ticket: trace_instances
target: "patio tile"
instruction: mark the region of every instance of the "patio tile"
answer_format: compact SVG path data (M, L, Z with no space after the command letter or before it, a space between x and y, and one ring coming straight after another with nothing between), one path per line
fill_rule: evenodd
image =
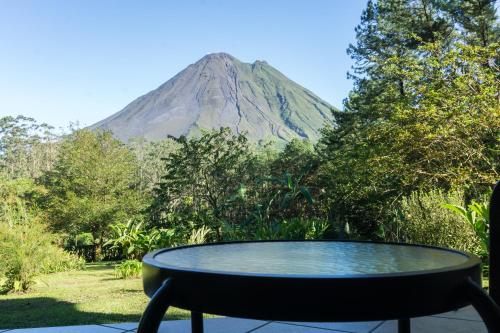
M285 323L277 322L273 322L260 328L251 332L258 333L325 333L329 332L333 333L334 332L343 333L346 331L339 331L323 328L316 328L305 326L294 325Z
M99 326L101 326L123 330L129 331L134 330L138 327L138 323L136 322L129 322L127 323L117 323L103 324Z
M476 310L471 306L467 306L456 311L453 311L440 314L434 315L434 317L451 318L461 319L468 320L482 321L482 320Z
M18 329L14 329L7 332L11 333L118 333L123 332L114 328L106 327L98 325L84 325L80 326L66 326L52 327L34 328Z
M204 329L205 333L246 333L267 324L267 321L252 320L236 318L212 318L204 320ZM190 320L175 320L173 321L163 321L159 329L158 333L191 333L191 324ZM106 325L128 330L124 332L135 332L137 327L137 323L124 323L120 324L112 324Z
M486 327L482 322L467 320L462 320L432 317L412 318L411 325L411 333L446 333L450 332L457 333L487 333ZM374 333L397 333L397 321L387 321L377 329L372 332Z
M245 333L267 323L264 321L252 320L236 318L213 318L204 320L204 332L209 333ZM178 333L182 332L191 333L191 324L190 320L186 320L182 321L170 321L162 322L158 333Z
M290 325L295 325L307 327L318 328L345 332L362 333L368 333L382 323L380 322L358 322L336 323L312 322L279 322Z

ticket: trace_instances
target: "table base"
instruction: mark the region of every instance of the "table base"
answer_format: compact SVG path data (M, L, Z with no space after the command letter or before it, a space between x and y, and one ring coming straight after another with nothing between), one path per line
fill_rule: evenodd
M156 333L165 314L173 299L174 282L172 278L167 278L162 285L153 295L145 310L138 326L137 333ZM500 333L500 308L488 294L470 278L463 284L462 293L467 300L478 312L490 333ZM192 333L203 333L203 314L192 310L191 317ZM411 333L410 318L400 318L398 321L398 333Z

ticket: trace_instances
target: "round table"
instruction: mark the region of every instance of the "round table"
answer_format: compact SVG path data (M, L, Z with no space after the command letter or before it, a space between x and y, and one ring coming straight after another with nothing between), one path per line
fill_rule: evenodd
M233 242L188 246L160 250L146 255L143 260L143 276L144 290L151 299L140 321L138 333L156 332L169 305L192 311L192 332L203 332L202 313L253 319L291 321L348 321L399 320L399 332L410 332L410 318L451 311L471 304L477 309L491 332L499 332L500 312L498 307L481 288L481 262L477 257L454 250L428 246L391 243L344 241L258 241L254 242Z

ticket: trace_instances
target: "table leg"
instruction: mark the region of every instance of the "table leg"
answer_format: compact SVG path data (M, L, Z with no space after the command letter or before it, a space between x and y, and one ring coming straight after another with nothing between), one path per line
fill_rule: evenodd
M203 313L192 311L191 312L191 319L192 333L203 333Z
M500 307L495 302L489 295L485 293L481 286L475 283L472 279L468 278L466 281L464 290L467 298L478 312L485 324L487 328L490 333L500 333Z
M411 328L410 319L408 318L398 319L398 333L409 333L411 332Z
M170 277L163 282L161 287L155 292L147 306L142 316L138 326L137 333L156 333L160 325L164 315L170 304L172 299L172 285L173 281Z

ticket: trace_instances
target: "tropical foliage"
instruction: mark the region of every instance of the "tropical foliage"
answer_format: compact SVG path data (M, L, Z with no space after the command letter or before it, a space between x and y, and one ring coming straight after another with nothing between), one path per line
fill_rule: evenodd
M136 278L140 276L141 274L142 269L142 265L141 261L134 259L130 260L126 260L119 264L115 266L115 272L117 276L118 277L124 279L132 278Z
M354 81L354 88L345 102L345 111L334 113L337 126L326 129L317 149L323 160L320 173L322 181L328 188L332 211L340 220L346 220L364 235L369 236L390 220L392 212L403 197L418 191L463 189L467 200L480 196L499 178L500 99L499 60L499 31L493 3L489 1L407 1L381 0L369 2L357 30L357 43L349 47L349 53L357 63L350 74ZM465 22L464 15L468 15L469 21Z
M174 229L168 229L144 228L144 224L141 222L135 223L132 219L125 224L119 223L110 226L113 232L110 236L111 238L104 244L110 247L111 250L118 250L122 258L136 259L140 259L147 253L159 248L169 247L176 244L176 234Z
M397 210L394 213L394 223L390 229L385 232L389 232L386 237L396 241L421 244L435 245L444 247L457 249L480 255L482 254L481 240L477 237L473 227L460 216L446 208L460 205L464 200L463 193L457 191L446 193L440 190L432 190L428 192L414 192L409 196L402 199Z
M443 206L456 213L463 218L475 233L476 237L480 240L481 249L479 254L484 258L487 259L489 255L489 246L490 242L489 235L489 206L488 202L477 202L473 200L466 208L458 204L444 204Z
M136 178L137 168L133 154L129 149L112 137L110 132L98 132L94 133L87 130L79 130L63 140L60 145L58 157L50 171L46 172L41 180L47 191L43 204L50 225L53 230L70 234L87 232L92 234L94 241L94 260L103 258L102 248L109 233L109 226L115 223L124 221L137 214L142 207L143 199L138 195Z
M76 256L66 252L56 244L56 237L49 232L46 225L43 221L43 216L34 202L44 191L29 179L22 178L12 179L3 176L0 180L0 228L0 279L3 275L4 281L0 288L6 291L25 291L30 288L39 274L74 269L79 269L83 267L84 262Z

